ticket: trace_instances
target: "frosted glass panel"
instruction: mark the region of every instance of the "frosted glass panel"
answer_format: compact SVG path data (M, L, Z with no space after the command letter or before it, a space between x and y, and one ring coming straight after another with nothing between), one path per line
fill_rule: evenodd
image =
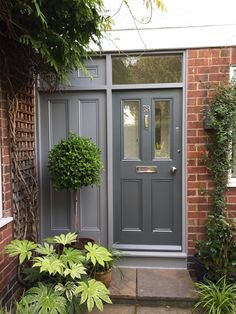
M168 101L155 101L155 157L160 157L169 158L170 156L170 102Z
M140 113L140 101L136 100L124 100L122 101L123 123L123 135L124 155L124 159L139 159L139 154L140 156L139 149L139 135Z

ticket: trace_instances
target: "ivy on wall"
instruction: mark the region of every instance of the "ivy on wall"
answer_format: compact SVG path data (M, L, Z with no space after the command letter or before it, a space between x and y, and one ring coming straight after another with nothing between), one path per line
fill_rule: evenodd
M236 242L234 236L236 229L235 223L227 218L226 207L226 197L229 172L233 164L232 154L236 127L236 85L231 84L222 86L217 88L211 104L210 114L211 130L208 134L208 154L204 158L210 176L213 182L213 189L209 191L212 201L212 209L208 217L206 224L206 239L196 241L197 256L204 265L208 272L208 278L215 282L224 276L229 280L235 281L236 277Z
M213 210L215 214L224 214L226 207L226 196L229 172L233 165L233 157L232 153L233 149L236 125L236 86L233 84L228 86L222 86L218 87L213 99L210 112L210 118L212 130L209 134L208 150L208 154L205 160L208 171L214 183L214 188L212 192L211 191Z

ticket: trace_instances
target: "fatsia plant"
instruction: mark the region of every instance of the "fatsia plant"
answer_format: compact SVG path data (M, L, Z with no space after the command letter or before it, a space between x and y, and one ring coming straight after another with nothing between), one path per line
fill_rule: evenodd
M80 313L82 305L86 304L89 311L95 306L101 310L104 302L112 303L109 297L109 292L103 284L93 279L90 279L90 262L104 264L104 261L109 261L112 259L109 252L106 248L90 243L87 250L77 249L69 247L75 240L77 236L74 232L63 235L55 236L47 240L42 244L38 244L24 240L14 240L5 248L9 255L19 257L20 265L23 265L25 275L24 280L31 284L32 288L28 290L17 305L17 314L25 313L23 314L41 313L43 314ZM58 250L58 245L62 246Z
M6 248L6 252L11 256L19 256L19 261L21 265L23 263L25 259L30 259L32 255L32 250L36 248L38 246L34 242L26 240L17 240L18 239L11 241L11 242Z
M25 313L52 314L67 314L66 308L67 302L66 298L59 294L52 286L43 284L44 283L39 283L37 287L34 287L28 290L26 294L23 298L19 304L19 307L21 307L21 311L25 310Z
M97 243L93 243L89 242L85 247L86 251L87 251L86 255L86 259L92 263L95 269L97 265L101 265L101 266L105 267L105 263L108 262L112 261L112 255L106 248L96 244Z
M91 312L95 304L99 310L103 311L103 300L107 303L112 303L108 295L108 289L102 283L95 280L96 279L92 279L87 282L81 282L76 290L76 293L81 293L81 304L85 303L86 301L87 305L88 311Z
M68 244L72 244L72 243L77 241L77 234L73 232L74 233L69 232L71 233L64 234L58 235L60 236L55 236L52 238L51 239L52 241L50 242L60 244L64 246L66 246Z

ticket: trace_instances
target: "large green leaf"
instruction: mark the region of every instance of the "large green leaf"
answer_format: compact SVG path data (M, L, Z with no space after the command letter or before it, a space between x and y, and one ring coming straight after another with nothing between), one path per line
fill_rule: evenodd
M75 296L77 287L76 283L72 281L68 281L63 285L62 283L58 283L54 288L54 290L58 292L60 295L65 294L67 300L71 302L73 297Z
M24 240L12 240L11 243L6 246L5 251L11 256L15 256L19 255L19 261L21 265L23 263L25 259L30 259L32 255L32 251L37 247L37 244L33 243L32 241Z
M100 246L95 243L93 243L89 242L86 246L85 244L85 248L87 251L86 258L89 262L90 260L95 267L97 263L102 266L105 266L105 262L113 261L112 260L112 254L104 247Z
M63 262L65 265L71 263L84 263L85 261L85 256L83 252L77 249L69 248L65 248L60 258Z
M42 255L50 255L54 253L55 253L55 251L53 247L54 246L45 242L43 245L38 244L38 247L34 250L38 253Z
M42 257L35 257L34 260L33 267L38 267L40 268L40 272L47 272L51 275L55 275L56 273L60 273L58 274L63 275L64 269L64 265L62 261L57 258L57 256L44 256Z
M64 245L64 246L68 244L72 244L72 243L77 241L77 234L75 233L70 233L72 232L65 234L58 235L60 236L54 236L51 240L54 242L52 243L56 243Z
M87 306L89 312L91 312L94 307L94 304L101 312L103 309L103 302L109 303L111 304L112 302L109 296L109 291L105 286L104 284L94 279L92 279L87 282L80 282L78 287L75 292L81 295L81 299L80 303L82 304L86 302Z
M66 309L67 303L66 299L62 296L50 286L44 285L46 284L39 283L37 287L34 287L28 290L26 294L22 299L20 303L24 309L24 307L26 308L26 312L24 313L39 314L67 314L67 310ZM27 310L29 310L30 308L31 312Z
M64 275L66 276L71 275L69 276L73 279L77 278L78 279L82 278L81 277L81 275L86 274L86 268L80 263L74 264L76 263L70 263L70 268L66 268L64 271Z

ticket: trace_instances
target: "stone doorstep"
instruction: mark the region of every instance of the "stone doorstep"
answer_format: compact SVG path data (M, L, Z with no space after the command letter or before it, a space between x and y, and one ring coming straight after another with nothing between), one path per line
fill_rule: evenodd
M109 290L110 290L111 297L114 303L133 304L156 305L162 306L169 305L173 305L183 307L191 307L197 299L197 295L194 291L192 280L187 270L163 269L145 269L123 268L117 268L113 270L113 276L112 283Z

